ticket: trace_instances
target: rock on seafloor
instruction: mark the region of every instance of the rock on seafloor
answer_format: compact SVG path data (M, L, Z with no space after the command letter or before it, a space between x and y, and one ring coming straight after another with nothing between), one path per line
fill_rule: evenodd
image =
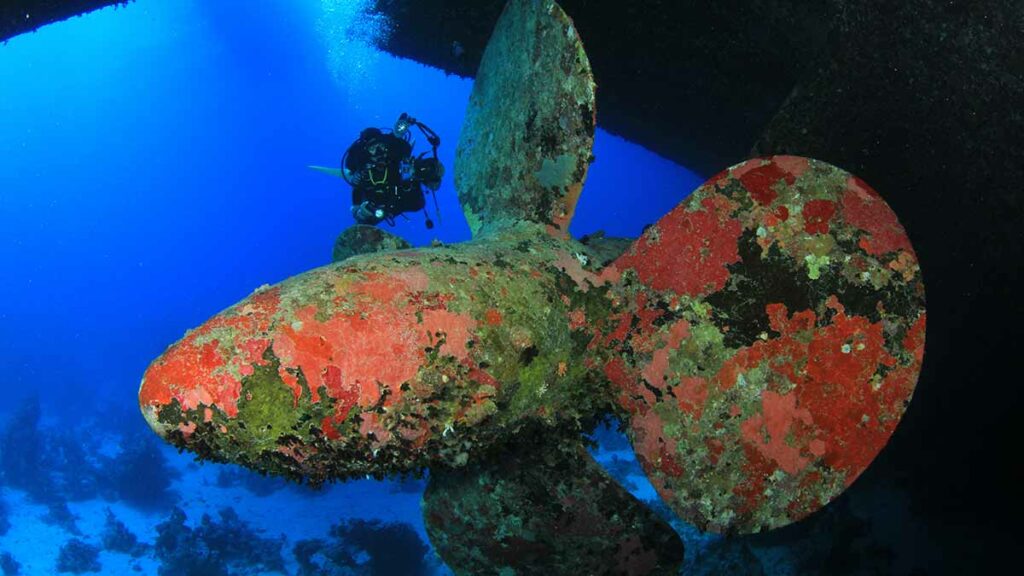
M428 534L445 563L458 575L499 574L536 575L568 574L649 576L678 574L683 561L683 543L672 527L619 485L590 455L581 444L553 444L541 435L535 439L521 439L499 456L458 471L434 469L423 499L423 510Z
M375 226L357 224L347 228L337 238L333 248L332 257L332 262L339 262L353 256L381 251L410 249L411 245L402 238Z
M913 393L923 358L925 329L924 288L916 256L895 215L876 192L859 179L827 163L790 156L751 159L718 174L643 235L637 243L611 266L620 278L620 297L634 302L631 314L623 318L622 356L606 364L606 372L621 391L619 403L630 415L631 438L644 468L663 499L685 519L705 530L732 533L756 532L786 525L824 506L852 483L886 444Z

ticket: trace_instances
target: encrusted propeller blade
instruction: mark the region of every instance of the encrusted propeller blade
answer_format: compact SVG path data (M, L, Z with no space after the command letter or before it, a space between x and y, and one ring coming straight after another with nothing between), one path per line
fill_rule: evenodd
M511 0L506 6L482 57L457 150L455 184L468 222L474 235L502 228L521 220L549 224L555 233L566 234L591 160L595 123L595 87L589 62L571 20L553 0Z
M911 398L923 358L925 321L922 275L907 236L887 204L864 182L829 164L788 155L750 160L719 174L649 230L605 270L599 268L624 245L618 240L585 246L566 234L591 158L594 129L594 84L587 58L570 20L552 0L510 0L482 61L458 149L455 183L475 240L459 246L365 254L401 242L386 235L363 238L358 228L341 241L356 256L261 290L190 332L151 364L139 389L139 403L152 429L176 445L206 457L312 482L431 469L440 471L431 498L450 498L453 511L469 501L485 476L510 490L500 498L545 520L532 535L592 513L598 542L614 533L628 539L663 530L581 458L535 462L518 473L506 463L460 476L453 468L478 466L525 431L543 429L547 446L574 446L584 425L618 402L629 422L634 448L661 497L682 516L704 529L732 533L756 532L786 525L826 505L859 476L886 443ZM507 550L499 532L476 526L467 515L442 531L463 530L461 538L492 548L491 564ZM548 552L565 556L572 548L549 531ZM649 565L646 543L625 564L630 570ZM541 490L556 495L554 510L531 498ZM504 523L512 518L492 508L484 516ZM451 555L453 564L471 569L474 561ZM621 521L632 522L637 531L614 531ZM664 540L658 558L674 558Z
M550 434L579 438L580 423L608 409L614 399L598 365L583 361L593 331L611 304L603 296L607 289L587 291L584 248L529 227L514 234L451 246L364 254L301 274L272 287L266 287L186 334L148 367L139 390L140 407L154 430L171 442L207 458L238 463L263 472L318 481L413 471L436 465L460 466L512 439L523 426L548 425Z
M645 233L631 249L614 263L607 276L620 280L619 297L629 306L619 338L625 353L606 364L606 372L621 388L620 404L631 414L631 435L641 463L664 500L684 518L702 528L718 532L749 533L783 526L820 509L852 483L886 444L913 393L923 359L925 328L924 288L918 262L908 238L888 204L863 181L827 163L798 157L777 156L749 160L717 175Z
M683 560L683 544L673 529L611 478L581 445L521 443L501 453L500 458L456 471L434 470L423 500L424 517L430 539L447 565L458 575L502 574L535 575L619 575L646 576L678 574Z

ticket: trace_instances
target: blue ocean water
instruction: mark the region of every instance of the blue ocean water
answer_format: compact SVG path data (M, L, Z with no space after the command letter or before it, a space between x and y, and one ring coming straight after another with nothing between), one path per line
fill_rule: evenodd
M262 566L267 573L299 573L293 548L301 539L327 539L330 525L343 519L394 521L424 534L418 511L419 483L356 482L313 493L251 476L230 467L191 464L191 458L158 444L138 412L135 392L146 365L186 331L258 288L329 262L335 236L354 222L348 211L349 192L345 183L307 169L307 164L337 165L342 152L365 126L389 127L405 111L430 125L443 138L440 155L449 172L437 194L442 219L429 231L418 213L391 229L415 245L466 240L470 236L452 185L455 146L473 82L380 52L374 44L390 32L388 23L369 13L364 0L271 0L255 3L139 0L125 8L103 10L15 38L0 47L0 374L0 461L4 470L0 500L0 550L26 574L52 574L72 539L81 542L85 568L93 545L103 573L177 573L169 555L159 556L161 538L199 538L203 513L209 513L208 531L266 530L267 543L284 533L283 567ZM571 230L578 236L600 230L614 236L636 236L699 185L701 176L599 129L592 168ZM147 547L117 553L109 544L108 511ZM404 535L367 524L348 528L383 542ZM356 560L370 566L373 554L365 547ZM183 524L174 515L175 505L188 518ZM218 515L228 505L237 515Z

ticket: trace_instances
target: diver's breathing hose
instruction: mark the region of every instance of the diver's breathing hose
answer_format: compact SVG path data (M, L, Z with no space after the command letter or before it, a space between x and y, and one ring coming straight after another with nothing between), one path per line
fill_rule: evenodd
M372 173L372 169L368 167L367 172L369 177L372 184L376 185L380 185L386 183L388 177L388 173L389 169L385 168L383 177L380 181L376 181Z
M443 224L442 214L440 211L438 202L436 198L436 191L431 189L431 193L434 201L435 207L435 212L437 216L438 222Z

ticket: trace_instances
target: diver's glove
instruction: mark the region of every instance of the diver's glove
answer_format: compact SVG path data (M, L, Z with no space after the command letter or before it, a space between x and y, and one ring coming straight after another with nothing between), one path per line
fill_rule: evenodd
M351 206L351 211L354 218L357 222L364 224L374 225L380 222L385 218L385 214L384 210L378 207L374 207L369 201L365 201L360 204Z

